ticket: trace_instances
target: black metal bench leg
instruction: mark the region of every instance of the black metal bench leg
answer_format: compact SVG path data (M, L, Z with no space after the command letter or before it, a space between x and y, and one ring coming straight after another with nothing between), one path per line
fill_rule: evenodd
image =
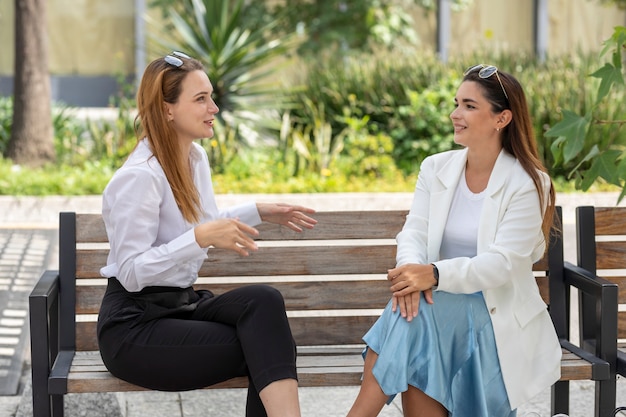
M47 379L44 380L44 386L38 386L37 382L35 374L33 377L32 393L33 403L33 417L47 417L51 416L51 409L50 398L47 391Z
M597 381L595 389L595 400L596 404L595 415L597 417L613 417L614 415L616 400L616 383L615 376L604 381Z
M63 417L64 415L64 400L63 395L51 395L52 409L53 414L51 415L54 417Z
M558 413L569 414L569 381L558 381L552 386L551 391L552 395L551 402L551 415L558 414Z

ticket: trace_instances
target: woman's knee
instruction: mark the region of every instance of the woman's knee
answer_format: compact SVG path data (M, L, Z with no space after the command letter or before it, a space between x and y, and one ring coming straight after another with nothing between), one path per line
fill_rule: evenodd
M263 305L279 306L283 310L285 305L283 296L281 292L275 288L271 286L263 284L255 284L257 285L252 285L248 288L254 295L254 300Z

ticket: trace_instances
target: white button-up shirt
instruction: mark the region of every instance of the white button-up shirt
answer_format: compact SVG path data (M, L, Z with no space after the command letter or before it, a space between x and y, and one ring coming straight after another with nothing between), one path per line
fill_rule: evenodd
M131 154L122 167L115 173L103 193L103 217L111 247L106 266L100 270L103 277L116 277L128 291L134 292L150 286L188 287L196 281L198 271L207 255L209 248L201 248L195 240L194 228L197 224L188 223L183 217L161 166L150 150L148 142L144 139ZM236 206L224 211L218 210L212 185L210 169L206 152L195 142L191 148L190 163L195 184L199 193L202 210L199 224L221 218L236 218L252 227L262 222L255 203L251 202Z

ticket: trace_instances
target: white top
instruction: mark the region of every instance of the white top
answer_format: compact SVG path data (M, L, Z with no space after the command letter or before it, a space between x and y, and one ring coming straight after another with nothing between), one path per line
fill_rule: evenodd
M477 246L478 226L484 199L485 192L474 193L468 188L465 177L465 172L463 172L453 198L443 235L440 253L440 259L447 259L457 257L472 257L477 255Z
M196 281L198 271L207 255L209 248L201 248L196 242L193 228L198 224L190 224L184 220L162 168L150 149L148 142L144 138L121 168L115 173L103 193L102 213L111 247L106 266L100 270L103 277L116 277L127 291L135 292L149 286L188 287ZM225 211L218 210L214 195L208 158L203 148L194 142L190 154L190 163L195 184L199 192L202 211L199 224L220 218L236 218L252 227L262 222L254 201L242 204Z

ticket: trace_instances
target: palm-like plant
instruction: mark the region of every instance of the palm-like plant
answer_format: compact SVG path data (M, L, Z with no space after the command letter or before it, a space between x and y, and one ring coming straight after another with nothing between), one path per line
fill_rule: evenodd
M277 20L259 24L245 17L244 0L183 0L167 5L166 17L173 30L168 38L154 39L161 48L182 51L196 57L204 63L209 77L214 87L214 99L220 108L219 118L222 125L229 129L235 129L240 137L243 129L248 137L251 132L259 134L269 128L278 130L280 126L279 110L283 102L275 79L271 77L279 68L274 64L283 59L291 47L291 37L271 38Z

